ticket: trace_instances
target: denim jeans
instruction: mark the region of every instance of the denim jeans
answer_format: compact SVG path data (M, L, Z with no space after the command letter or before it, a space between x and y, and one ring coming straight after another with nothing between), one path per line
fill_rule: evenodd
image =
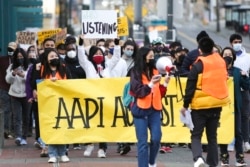
M193 132L192 130L191 133L191 145L193 157L194 161L195 161L200 157L202 157L202 147L201 140L204 129L205 127L206 129L206 134L208 143L207 148L207 156L206 161L209 166L217 166L218 164L218 155L217 134L217 130L220 118L220 115L222 108L212 108L210 109L196 110L192 110L191 115L194 126Z
M27 110L28 104L26 97L21 98L11 97L11 108L13 112L14 130L15 137L19 137L25 139L26 139L28 133L29 121L29 116L30 114L28 108Z
M1 89L0 90L0 113L1 111L4 115L4 131L7 132L7 133L12 131L12 126L10 104L10 97L8 93L8 91Z
M48 145L48 153L49 157L58 157L58 156L60 157L64 155L66 155L66 145L61 145L57 144L59 145Z
M148 109L143 111L145 112L145 117L132 117L134 118L134 122L137 140L138 163L138 167L148 167L148 164L152 164L151 165L155 164L155 161L159 150L162 133L161 130L161 115L160 117L161 112L153 109ZM148 145L148 128L150 132L150 142ZM133 108L138 106L136 106L134 104Z

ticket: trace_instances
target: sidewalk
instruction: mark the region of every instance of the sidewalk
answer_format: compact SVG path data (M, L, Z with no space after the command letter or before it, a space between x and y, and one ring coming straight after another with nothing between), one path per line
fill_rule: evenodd
M28 145L24 146L16 146L13 139L5 140L4 148L0 152L0 167L17 167L15 166L24 167L59 167L57 166L64 167L137 167L136 148L135 144L132 146L131 152L124 156L120 156L120 155L116 153L116 143L108 143L107 158L96 158L98 146L98 144L95 144L95 148L91 156L92 157L83 157L83 150L73 150L71 144L70 146L69 157L71 161L68 163L63 163L51 164L47 163L48 158L40 158L40 150L33 146L34 139L32 137L28 139ZM173 149L173 153L158 154L157 163L157 167L193 167L192 154L188 148L174 147ZM232 167L235 162L234 152L230 152L230 161ZM250 165L250 154L245 154L245 158L246 162ZM204 152L204 158L206 155Z

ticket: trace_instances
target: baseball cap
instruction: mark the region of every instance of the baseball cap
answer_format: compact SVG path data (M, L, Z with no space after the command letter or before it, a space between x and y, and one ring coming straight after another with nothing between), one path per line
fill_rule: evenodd
M18 45L14 42L10 42L8 45L8 48L10 48L14 50L16 50L17 46Z

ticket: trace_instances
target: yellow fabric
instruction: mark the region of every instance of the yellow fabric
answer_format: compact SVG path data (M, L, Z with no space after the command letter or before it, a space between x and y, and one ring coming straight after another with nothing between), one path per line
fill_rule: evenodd
M124 85L129 82L129 78L113 78L91 79L78 79L58 80L54 82L48 79L37 84L38 90L38 97L39 117L40 131L41 137L46 144L62 144L112 142L136 142L135 129L133 122L133 118L130 111L126 109L122 103L122 96ZM180 114L179 110L182 108L183 102L177 100L181 99L181 95L178 83L173 77L168 85L168 93L162 99L162 103L163 107L162 112L163 118L161 126L162 132L162 137L161 142L176 143L190 143L190 130L180 122ZM218 130L218 144L228 144L233 140L234 134L234 102L233 79L229 78L228 83L229 93L232 103L222 108L220 123ZM186 85L186 78L180 78L182 88L184 89ZM206 143L206 135L204 132L202 139L202 143ZM57 118L61 115L61 119ZM162 78L162 83L165 80Z
M228 78L225 61L224 61L218 53L212 53L214 54L204 57L202 56L198 57L197 62L198 60L202 61L203 66L203 70L202 74L199 74L195 92L191 104L191 109L205 109L215 107L221 107L227 105L230 101L230 99L228 95L227 78ZM216 64L216 69L215 66L215 62Z
M151 89L151 93L146 96L142 98L137 98L137 103L138 107L144 109L149 109L152 105L155 110L162 110L161 95L159 87L159 83L155 84L154 84L154 85ZM142 83L146 85L150 82L144 74L142 76ZM156 70L154 70L153 73L155 75L159 74L160 73Z

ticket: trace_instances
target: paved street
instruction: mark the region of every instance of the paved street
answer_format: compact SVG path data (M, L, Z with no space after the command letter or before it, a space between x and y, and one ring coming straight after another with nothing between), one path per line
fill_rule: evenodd
M83 156L83 145L81 150L74 150L70 146L69 157L71 162L67 163L53 164L47 164L48 158L40 158L40 150L39 150L33 146L34 139L31 136L28 140L28 145L24 146L16 146L13 139L5 140L5 144L4 148L0 152L0 167L14 167L18 166L23 167L40 167L49 166L58 167L56 166L65 167L118 167L116 166L123 167L137 167L136 149L136 145L132 146L132 150L126 156L121 156L115 152L117 147L115 143L108 143L107 158L104 159L96 157L97 153L97 144L95 145L96 147L91 156L87 158ZM192 156L191 151L187 148L177 147L173 147L173 153L159 154L157 161L157 167L193 167ZM235 162L234 156L234 152L230 152L230 163L233 165ZM249 165L250 163L250 154L246 154L246 160ZM205 152L203 156L206 156Z
M211 22L207 25L203 25L200 21L201 20L194 19L191 21L184 21L183 19L174 21L174 24L177 29L177 36L178 40L180 40L184 47L189 48L187 49L191 50L197 47L196 37L199 32L203 30L205 30L209 35L215 42L215 43L219 45L223 48L227 46L230 46L229 39L230 35L234 33L235 33L235 31L231 29L225 28L225 22L222 20L220 23L221 30L220 32L216 32L216 22ZM249 46L250 39L248 35L244 36L242 36L243 38L243 46L245 47L246 51L250 52L250 44Z

